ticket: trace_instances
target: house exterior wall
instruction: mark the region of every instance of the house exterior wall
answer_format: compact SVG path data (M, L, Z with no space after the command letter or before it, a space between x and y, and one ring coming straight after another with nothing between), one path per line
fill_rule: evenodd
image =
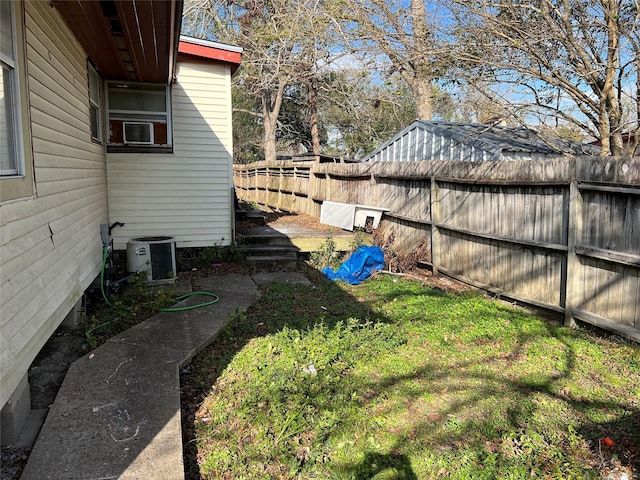
M115 250L124 250L130 238L149 236L170 236L175 238L177 247L228 246L233 241L233 190L230 67L222 63L202 62L181 57L178 62L177 81L172 85L173 153L166 154L140 153L107 153L109 223L120 222L126 224L111 231Z
M104 147L91 141L89 121L89 106L86 56L75 38L54 8L47 2L24 2L30 128L32 149L36 194L4 202L0 207L0 303L0 406L5 404L39 351L100 271L101 257L100 224L107 221L106 169ZM27 154L26 162L31 163L31 157Z

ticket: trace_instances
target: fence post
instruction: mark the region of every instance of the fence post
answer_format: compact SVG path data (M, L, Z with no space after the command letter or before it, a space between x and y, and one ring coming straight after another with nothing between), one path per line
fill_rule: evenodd
M283 205L283 197L282 188L284 180L284 167L279 165L278 170L278 189L277 202L276 200L277 206L277 210L279 211L283 211L282 207Z
M582 230L582 198L578 186L578 181L574 179L570 182L569 201L566 212L568 229L567 236L567 253L566 276L564 284L565 292L565 314L564 325L568 327L575 327L576 325L573 315L573 309L576 305L579 283L578 273L579 271L579 262L576 253L576 246L578 238Z
M440 254L440 248L441 238L438 226L436 225L440 223L440 189L434 176L432 176L430 186L430 210L429 208L431 219L431 259L433 274L434 276L438 274L438 269Z
M317 180L316 176L317 166L319 165L319 161L314 161L311 165L309 171L309 176L307 196L306 204L305 209L305 213L315 216L315 203L314 198L316 197L317 187ZM319 218L319 215L316 216Z

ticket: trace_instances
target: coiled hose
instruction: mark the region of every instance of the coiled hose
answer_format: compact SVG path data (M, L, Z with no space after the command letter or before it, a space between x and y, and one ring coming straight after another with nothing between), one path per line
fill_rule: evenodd
M159 311L166 312L176 312L192 310L215 304L219 301L219 297L215 294L211 292L197 291L178 296L172 299L175 304L189 297L198 295L212 297L212 300L202 303L180 307L168 307L158 309ZM118 308L112 303L110 301L105 291L105 283L104 279L106 264L109 253L109 248L106 244L103 248L103 255L100 279L100 287L102 296L106 304L117 310ZM131 309L127 309L125 312L121 312L116 319L101 324L86 332L87 336L94 331L116 321L120 317L125 316L123 315ZM145 303L142 305L146 305L149 303Z

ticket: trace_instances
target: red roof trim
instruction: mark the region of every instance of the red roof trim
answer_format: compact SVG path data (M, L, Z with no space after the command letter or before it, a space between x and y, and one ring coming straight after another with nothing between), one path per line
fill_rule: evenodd
M237 66L241 63L242 54L239 52L235 52L213 47L198 45L190 42L180 41L179 44L179 53L195 56L212 60L215 60L233 64Z

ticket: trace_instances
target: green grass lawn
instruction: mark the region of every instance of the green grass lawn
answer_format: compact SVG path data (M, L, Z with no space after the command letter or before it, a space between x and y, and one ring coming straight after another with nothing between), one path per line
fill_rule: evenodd
M384 479L605 478L613 472L638 472L640 457L640 348L628 342L612 340L583 329L574 331L474 293L448 293L382 274L356 287L315 278L313 287L274 283L264 288L260 300L244 314L236 316L215 344L194 359L189 381L206 395L195 417L192 443L202 478L256 479L287 478Z

